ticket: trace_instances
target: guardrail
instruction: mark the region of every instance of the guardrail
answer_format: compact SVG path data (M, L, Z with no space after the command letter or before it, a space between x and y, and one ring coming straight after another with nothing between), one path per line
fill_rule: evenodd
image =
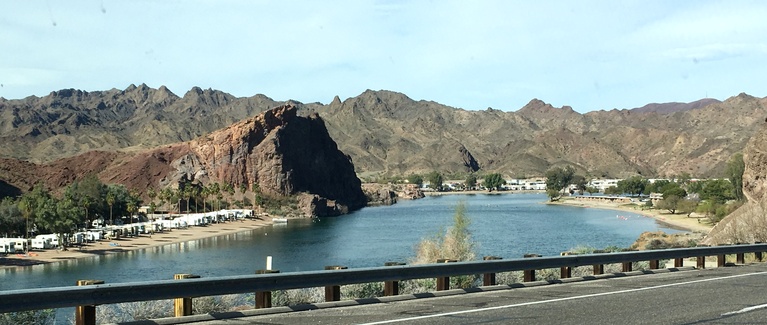
M95 305L170 299L184 300L181 298L247 293L260 293L282 290L317 287L331 288L351 284L378 282L387 282L388 286L394 281L430 278L437 278L439 283L452 276L479 274L485 275L485 286L494 284L495 273L515 271L526 271L559 268L569 276L569 268L592 265L596 274L602 273L602 265L623 263L625 271L630 271L630 262L649 261L651 268L658 268L658 260L675 260L675 267L679 267L682 258L698 257L698 267L706 267L702 262L708 256L718 256L718 266L723 266L726 255L737 254L737 261L742 263L744 253L754 253L757 260L762 261L762 253L767 251L767 244L756 244L608 253L513 259L504 260L493 257L483 261L455 262L446 260L441 263L421 265L394 265L379 267L352 269L337 267L330 270L284 273L274 273L206 278L184 278L180 280L164 280L110 284L86 283L82 286L58 287L0 292L0 313L70 307L79 307L75 319L78 324L95 324ZM332 299L339 299L334 293Z

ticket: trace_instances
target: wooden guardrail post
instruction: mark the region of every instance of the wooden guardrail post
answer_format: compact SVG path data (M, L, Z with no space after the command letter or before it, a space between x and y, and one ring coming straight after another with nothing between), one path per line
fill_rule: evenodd
M436 291L440 291L449 290L450 286L450 281L449 276L444 276L446 277L439 277L436 279L437 285ZM439 259L438 258L437 263L450 263L457 262L457 260L451 259Z
M683 267L684 265L684 259L682 258L678 258L674 259L674 267L676 268Z
M340 285L325 286L325 301L327 302L336 301L340 301ZM347 269L347 266L340 266L336 265L334 266L325 266L324 270L338 270Z
M179 317L192 315L192 297L183 297L174 299L174 313L175 317ZM175 274L174 277L175 280L189 279L200 278L200 275L186 274Z
M569 278L572 276L572 267L568 266L563 266L561 267L560 268L560 279ZM562 252L561 251L560 256L564 256L577 255L577 253L571 252Z
M496 273L486 273L484 274L483 275L483 286L492 286L497 284L496 279ZM503 258L496 256L485 256L484 255L483 260L500 260Z
M705 261L706 257L704 256L700 256L696 257L696 267L700 269L705 269Z
M724 267L726 264L726 255L724 254L719 254L721 255L717 255L717 267Z
M268 308L272 308L272 300L271 291L259 291L255 293L255 309ZM262 269L256 271L256 274L270 274L279 273L279 270L274 270Z
M535 274L536 270L532 269L534 270L523 270L523 282L531 282L536 281ZM535 254L525 254L524 253L523 258L535 258L540 257L543 255Z
M654 260L650 260L649 263L649 268L652 269L659 269L660 267L660 261L656 259Z
M593 267L593 275L599 275L604 274L604 265L602 264L594 264ZM601 250L594 250L593 252L594 254L605 253L605 251Z
M629 272L633 271L633 262L623 262L621 263L622 267L622 272ZM623 249L622 252L627 252L638 251L637 249Z
M399 281L395 280L391 281L385 281L384 284L384 295L387 296L392 296L399 295ZM399 266L406 265L405 263L399 262L387 262L383 265L388 266Z
M96 305L87 305L85 306L77 306L75 309L75 325L96 325ZM77 286L93 285L104 284L104 280L79 280L76 282Z
M737 253L736 256L736 264L740 264L741 265L745 264L745 253Z
M764 261L763 260L763 252L754 252L754 257L755 261L760 262Z

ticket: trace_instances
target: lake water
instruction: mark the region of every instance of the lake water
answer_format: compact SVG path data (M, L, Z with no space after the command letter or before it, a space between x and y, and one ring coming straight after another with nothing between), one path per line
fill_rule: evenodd
M450 225L458 202L463 202L471 222L472 237L478 244L478 256L493 255L505 258L518 258L527 252L550 256L580 246L603 248L608 246L629 247L643 231L663 230L668 233L679 232L657 224L653 219L630 213L609 210L540 204L548 198L543 194L494 194L434 196L412 201L402 201L392 206L366 208L348 215L317 220L292 220L286 225L277 225L257 230L124 253L29 267L0 270L0 290L74 285L78 279L99 279L111 283L171 279L175 273L191 273L206 277L250 274L265 267L266 256L273 256L273 268L283 272L320 270L327 265L343 265L351 268L380 266L389 261L407 262L414 254L414 247L422 238L436 234L440 229Z

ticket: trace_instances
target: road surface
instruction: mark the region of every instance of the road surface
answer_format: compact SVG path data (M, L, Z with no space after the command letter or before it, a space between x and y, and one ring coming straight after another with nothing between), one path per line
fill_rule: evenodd
M510 289L381 303L239 318L195 324L566 324L767 324L767 263L754 265L620 277L569 283Z

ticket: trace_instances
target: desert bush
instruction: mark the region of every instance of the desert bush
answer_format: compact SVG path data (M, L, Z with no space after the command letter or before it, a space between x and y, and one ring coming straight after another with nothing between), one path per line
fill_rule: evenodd
M96 309L97 314L96 317L98 323L116 323L167 317L171 317L174 315L173 310L173 300L159 300L157 301L148 301L103 305Z
M341 286L341 299L344 300L362 299L367 298L372 298L379 297L384 295L384 287L383 283L379 282L369 283L354 284Z
M442 229L433 237L423 239L416 247L416 255L411 262L413 264L423 264L434 263L439 259L448 259L460 261L467 261L474 260L476 256L475 250L477 245L472 239L469 229L470 221L465 212L465 203L461 202L456 207L456 209L453 220L453 225L446 230Z
M428 292L436 290L436 279L429 278L427 279L417 279L401 281L399 282L400 290L400 294L412 294Z
M306 304L310 304L324 301L324 288L307 288L287 290L280 290L272 293L272 306L288 306Z
M47 309L45 310L40 310L17 312L13 312L0 314L0 325L23 325L54 324L55 318L55 309Z
M193 314L199 314L218 313L239 310L246 308L253 308L255 298L254 294L233 294L231 295L215 296L201 297L193 299L192 306Z

